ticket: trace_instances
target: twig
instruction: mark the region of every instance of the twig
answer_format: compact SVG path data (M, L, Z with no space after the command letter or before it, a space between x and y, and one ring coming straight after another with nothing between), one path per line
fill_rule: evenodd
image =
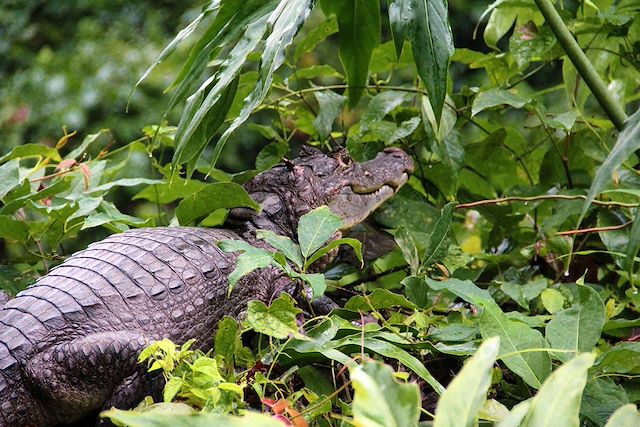
M583 229L565 231L556 233L558 235L573 235L591 233L596 232L600 232L613 231L623 229L631 225L634 221L630 221L623 224L611 226L599 227L595 227Z
M458 209L469 209L477 206L492 205L503 203L522 202L532 202L544 200L585 200L588 198L583 195L539 195L541 196L521 197L507 197L494 199L482 200L468 203L460 204L455 207ZM640 204L617 202L611 202L595 200L592 203L597 205L633 208L640 206Z

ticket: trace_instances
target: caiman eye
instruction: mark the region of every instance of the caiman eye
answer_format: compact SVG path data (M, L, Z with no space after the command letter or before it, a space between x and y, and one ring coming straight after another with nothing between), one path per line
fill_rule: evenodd
M338 164L342 167L346 167L350 166L353 161L347 153L341 153L337 158Z

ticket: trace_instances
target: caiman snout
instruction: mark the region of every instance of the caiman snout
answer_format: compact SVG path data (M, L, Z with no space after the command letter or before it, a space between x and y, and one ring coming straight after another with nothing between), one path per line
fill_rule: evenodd
M399 148L395 147L388 147L383 150L383 153L389 154L391 157L397 161L405 162L405 171L410 174L414 172L414 166L413 161L407 153L403 150Z

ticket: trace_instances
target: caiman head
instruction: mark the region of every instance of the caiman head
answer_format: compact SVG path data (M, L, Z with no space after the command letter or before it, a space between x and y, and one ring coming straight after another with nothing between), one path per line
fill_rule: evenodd
M359 163L352 160L344 149L325 155L317 149L304 148L300 157L292 161L288 161L256 176L245 187L251 195L262 207L262 213L250 215L247 210L233 210L232 215L250 221L256 228L269 229L275 232L295 238L299 218L314 208L326 205L343 220L343 232L352 228L367 218L373 211L394 194L408 179L409 175L413 170L413 163L410 157L400 148L387 148L370 161Z

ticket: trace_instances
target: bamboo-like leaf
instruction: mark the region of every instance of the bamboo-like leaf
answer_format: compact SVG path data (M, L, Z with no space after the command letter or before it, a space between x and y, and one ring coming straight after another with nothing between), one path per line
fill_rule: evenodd
M619 135L615 145L611 152L603 163L598 169L584 204L578 221L578 225L581 223L591 203L595 198L605 187L611 180L614 172L634 151L640 149L640 110L639 110L631 116L626 123L624 129Z
M368 80L369 64L373 51L380 43L380 6L378 0L321 0L322 10L328 15L335 14L338 21L339 32L338 37L339 55L347 76L349 101L350 107L354 107L360 99Z
M395 0L390 6L390 21L398 57L401 51L401 45L405 37L410 40L413 50L413 54L420 77L428 92L431 105L438 124L441 117L447 90L449 61L453 53L454 48L452 35L448 20L447 0Z
M293 38L309 13L313 4L313 0L285 0L280 2L276 8L269 16L267 27L272 30L266 40L261 59L258 81L254 90L244 101L242 109L239 114L221 136L214 147L211 163L213 168L228 138L241 124L245 122L251 113L262 101L266 96L270 88L274 73L284 62L286 49L292 42Z

